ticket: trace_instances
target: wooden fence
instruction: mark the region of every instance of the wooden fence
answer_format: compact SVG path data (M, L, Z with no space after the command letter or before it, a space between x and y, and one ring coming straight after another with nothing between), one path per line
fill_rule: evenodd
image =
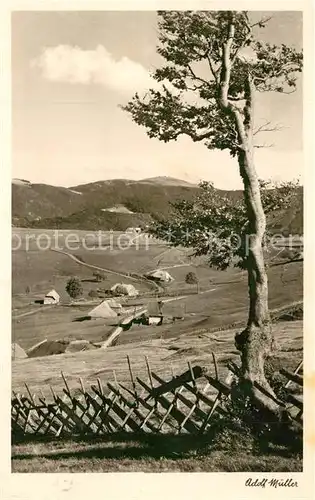
M199 366L192 367L188 362L188 370L180 375L166 380L152 371L146 357L147 381L134 376L129 357L127 357L130 379L128 386L118 382L114 373L114 381L104 384L99 380L86 391L82 379L77 390L70 390L66 377L62 374L64 384L63 395L57 395L50 386L52 398L49 402L43 395L33 395L26 383L26 395L13 392L11 418L13 439L28 435L44 435L57 437L71 435L102 435L116 432L177 433L203 434L210 425L214 412L219 416L226 415L224 400L230 397L231 382L240 369L233 362L229 366L229 375L225 381L219 380L215 356L213 355L215 377L210 376L208 370ZM301 362L293 374L283 369L280 373L285 377L286 401L277 401L281 406L285 406L296 421L302 423L303 405L302 397L296 395L297 386L300 391L304 380L299 373L302 367ZM296 389L290 392L289 385Z

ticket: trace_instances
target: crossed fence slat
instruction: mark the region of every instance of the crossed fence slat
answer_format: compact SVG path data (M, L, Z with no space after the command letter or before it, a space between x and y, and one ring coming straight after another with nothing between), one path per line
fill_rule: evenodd
M107 382L105 396L101 382L97 378L97 386L93 385L87 391L80 378L81 388L71 393L65 375L61 374L65 385L63 399L51 388L53 402L47 402L43 396L38 396L38 403L25 383L28 396L13 393L11 416L12 437L20 435L47 435L54 436L90 434L98 435L121 432L148 433L163 433L167 432L201 434L210 425L214 413L221 417L227 414L222 404L222 398L230 397L231 388L229 384L231 377L223 381L219 380L216 360L213 354L215 365L215 377L211 376L204 367L188 365L189 369L180 375L167 380L151 371L147 358L148 381L133 375L130 359L127 359L131 382L130 387L118 382L114 373L115 383ZM291 417L300 422L302 421L303 401L299 396L287 392L285 402L266 394L284 407L289 403L295 409ZM303 385L303 377L298 373L302 366L301 362L294 373L284 370L279 371L288 381L284 387L288 390L288 385L292 384ZM232 363L228 366L231 373L239 374L239 367ZM211 393L207 393L210 387ZM199 383L202 379L203 385Z

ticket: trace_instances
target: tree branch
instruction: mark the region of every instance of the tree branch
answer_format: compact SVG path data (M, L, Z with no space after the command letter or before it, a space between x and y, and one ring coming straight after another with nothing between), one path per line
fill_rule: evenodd
M236 101L234 102L242 101L246 98L244 97L237 97L228 95L228 100L231 101Z
M272 144L264 144L258 145L260 144L254 144L254 146L252 147L257 148L271 148L275 146L274 143L270 143Z
M295 88L289 91L290 90L284 90L281 86L281 90L279 90L279 87L268 87L268 85L266 85L263 87L262 85L258 85L255 89L259 92L276 92L284 94L291 94L295 92L296 90Z
M188 131L184 129L183 129L176 132L172 135L172 138L175 139L181 135L187 135L191 137L191 138L194 142L198 142L211 137L213 135L211 130L209 130L203 133L199 134L192 131Z
M215 70L212 59L211 58L211 54L210 56L213 47L212 46L212 45L209 41L208 43L208 47L209 47L205 55L207 59L210 70L211 73L214 79L216 84L218 84L218 73L219 69Z
M253 130L253 106L254 100L255 86L251 76L248 72L245 82L244 95L245 99L244 114L244 124L247 135L252 138Z
M271 124L271 121L268 121L264 124L263 124L253 131L253 136L254 136L261 132L276 132L282 130L284 127L277 125L270 127L267 126Z
M189 71L192 77L193 78L198 81L202 82L202 83L207 85L208 86L209 86L209 82L206 80L196 75L196 74L193 69L192 69L190 64L187 64L187 68Z
M228 95L229 87L231 72L231 59L230 61L231 53L231 49L234 37L235 32L235 28L233 15L234 14L230 13L231 17L229 25L229 30L227 42L223 46L222 63L220 81L221 92L220 93L220 103L223 109L231 109L231 105L228 99Z
M266 27L264 26L275 16L268 16L270 17L263 18L257 22L249 26L252 28L256 26L262 27Z

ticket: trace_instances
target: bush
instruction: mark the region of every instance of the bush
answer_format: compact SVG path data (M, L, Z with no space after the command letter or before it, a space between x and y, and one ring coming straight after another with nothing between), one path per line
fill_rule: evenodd
M97 298L98 296L97 290L96 292L94 289L91 289L88 294L89 297L93 298Z
M246 395L246 387L236 379L232 383L231 398L224 401L222 405L227 411L227 416L222 419L223 426L222 431L218 433L218 439L221 434L230 447L236 446L245 448L248 447L253 452L261 453L266 451L272 446L284 446L288 453L301 455L303 448L303 432L300 426L286 418L285 413L281 418L271 421L270 416L264 413L252 404L250 397ZM278 371L279 367L279 360L274 360L268 359L265 365L265 369L266 377L277 397L281 400L285 400L285 392L284 383ZM238 437L233 436L238 432Z
M97 282L100 282L106 279L106 275L103 273L99 271L95 271L94 273L93 271L93 276Z
M66 290L70 297L74 299L79 297L83 295L83 288L79 279L74 277L73 277L69 279L66 285Z
M199 291L199 281L197 275L193 272L188 272L185 278L185 282L188 284L195 285L197 285L197 291Z

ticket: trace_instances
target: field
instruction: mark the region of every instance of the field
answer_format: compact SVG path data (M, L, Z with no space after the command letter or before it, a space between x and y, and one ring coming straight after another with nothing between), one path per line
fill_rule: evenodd
M27 230L19 230L21 238L24 242L18 250L13 251L12 263L13 267L13 339L25 349L44 339L60 339L65 337L82 338L93 341L102 341L115 325L115 320L94 320L90 322L73 322L76 318L86 315L101 299L92 300L88 296L89 291L104 288L109 288L117 282L132 283L140 290L140 299L127 301L127 305L147 304L156 300L152 295L152 286L148 283L105 271L106 280L98 284L93 277L93 269L86 265L96 266L118 273L136 272L141 274L158 267L168 270L175 280L166 288L165 295L173 294L178 300L166 302L163 307L163 315L170 317L181 317L185 319L171 323L166 323L160 327L151 327L135 326L129 331L122 334L117 342L124 343L157 338L170 338L193 329L207 329L220 328L246 320L247 290L246 275L238 270L218 271L209 268L205 260L191 258L187 250L179 249L170 249L167 245L151 240L139 239L125 249L117 248L117 240L121 237L121 233L114 233L112 248L110 246L110 236L106 233L102 238L103 249L92 250L88 247L95 244L95 235L82 232L59 232L58 245L64 250L65 239L74 234L85 241L85 248L80 247L74 251L65 250L70 254L84 262L76 262L69 256L49 249L41 250L34 239L29 242L29 250L25 252ZM302 300L303 271L301 262L286 263L269 268L270 292L270 308L274 309ZM69 307L69 298L65 290L66 281L73 275L80 277L84 292L82 304L76 307ZM61 304L55 307L41 306L33 302L41 298L52 288L56 288L61 297ZM185 284L185 276L190 271L195 272L199 280L199 294L195 285ZM46 232L52 239L53 231ZM24 293L27 286L30 290L28 294ZM30 230L36 235L36 230Z
M254 455L246 447L246 443L241 443L236 439L232 449L230 444L221 443L215 450L210 451L210 444L204 439L184 439L177 436L156 439L152 438L138 438L134 436L120 436L115 439L81 440L25 443L13 446L12 453L12 472L69 473L132 472L237 472L302 472L302 462L301 458L283 454L283 450L274 449L268 453Z
M25 391L25 381L36 394L41 388L46 396L50 396L49 383L53 386L56 391L61 393L64 386L59 372L64 371L70 387L77 388L79 384L79 376L86 384L95 383L97 377L105 381L113 381L113 370L119 382L130 384L130 378L126 357L128 353L134 370L139 377L146 377L145 355L149 358L152 370L167 377L171 375L171 367L177 375L187 369L187 360L194 364L199 364L213 367L211 354L213 350L218 358L219 375L224 379L227 374L226 363L231 360L239 361L239 354L234 345L235 328L214 333L199 332L184 333L173 339L148 339L133 343L127 346L122 345L74 354L63 354L38 358L21 359L12 362L12 388L17 391ZM280 322L274 325L274 331L279 347L278 355L288 369L294 369L302 357L303 335L302 321Z
M289 451L277 446L263 452L254 451L249 437L229 432L217 442L214 434L200 438L189 436L143 436L129 435L82 439L62 440L48 442L35 439L12 445L12 472L151 472L260 472L297 472L303 470L301 457ZM51 397L48 384L52 385L57 393L62 394L63 385L59 371L64 370L71 391L77 389L79 375L87 388L99 378L104 381L113 381L113 370L118 381L130 387L130 379L124 346L116 346L103 350L71 355L61 355L23 360L13 362L13 389L19 392L25 390L25 381L36 395L40 389L47 398ZM187 334L171 340L154 340L128 346L128 351L134 372L140 377L145 379L146 373L144 358L149 356L151 368L167 380L173 373L178 374L187 369L187 362L213 367L211 356L212 350L217 354L219 377L224 378L227 373L226 362L232 360L239 362L239 356L234 346L235 329L214 334ZM282 367L293 370L302 357L303 333L303 326L301 321L279 322L273 328L278 343L277 360Z
M24 393L26 382L35 395L41 390L46 397L51 397L50 384L59 395L63 390L61 371L66 375L70 388L77 389L80 377L85 385L94 384L97 378L105 382L117 379L120 383L131 384L126 358L128 353L134 372L140 377L146 377L145 357L149 358L152 370L166 379L187 369L187 363L212 367L212 351L216 354L220 379L228 374L227 362L232 360L239 363L239 352L235 349L234 335L245 322L248 304L246 274L239 270L217 271L209 268L205 259L192 257L186 249L171 249L165 244L140 237L124 248L119 247L121 233L104 234L93 251L96 235L78 231L61 231L58 237L59 252L55 251L56 243L48 250L39 250L37 237L43 233L35 230L16 230L21 240L21 247L13 251L12 322L12 339L26 350L42 340L85 339L94 342L104 341L119 323L120 318L75 321L85 315L102 299L92 299L87 295L92 289L109 288L117 282L133 283L140 293L137 299L125 299L124 304L130 308L155 305L157 300L162 300L164 321L161 326L135 325L120 334L114 346L91 351L12 360L12 390ZM286 455L277 460L277 449L267 455L255 455L231 450L230 444L220 450L205 451L201 442L195 448L180 441L175 442L171 451L166 445L123 437L119 442L112 440L85 443L81 441L54 443L26 443L13 446L13 472L86 471L228 471L296 471L301 469L301 458ZM303 262L276 258L279 251L274 251L269 263L269 301L271 310L280 310L303 300ZM276 321L273 327L277 344L276 359L282 366L293 371L303 356L303 321ZM166 269L175 280L163 290L159 289L159 299L155 296L156 290L150 283L124 274L133 273L142 274L158 268ZM66 281L72 276L80 277L83 288L83 300L73 305L65 291ZM36 304L51 288L56 288L62 299L59 305L47 306ZM74 233L82 242L76 249L65 249L65 239ZM185 283L185 276L190 271L195 272L199 281L198 287ZM93 276L95 267L104 269L106 279L98 284ZM29 233L35 234L28 250L24 250ZM52 238L53 231L44 231Z

